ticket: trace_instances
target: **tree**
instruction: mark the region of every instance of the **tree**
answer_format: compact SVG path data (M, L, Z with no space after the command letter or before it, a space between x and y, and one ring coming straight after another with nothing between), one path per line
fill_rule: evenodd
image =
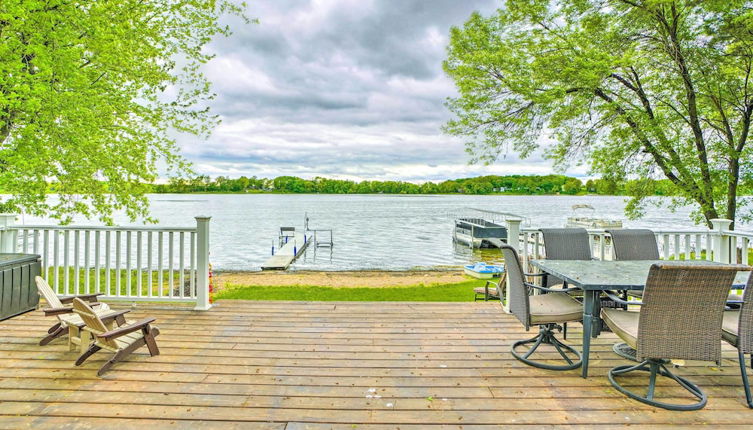
M507 0L497 14L489 17L473 14L463 28L452 28L445 70L454 79L460 95L447 103L456 118L445 124L447 133L468 137L467 147L477 161L492 162L509 149L527 157L550 137L556 142L544 150L559 168L586 160L592 172L616 183L631 178L667 178L677 191L672 204L695 204L695 221L710 224L710 220L721 216L734 220L748 218L751 212L737 213L747 200L739 194L739 184L753 176L749 138L753 108L753 85L749 84L753 67L753 2L747 0ZM640 216L648 187L631 187L632 196L627 215Z
M213 56L203 48L213 37L229 35L229 29L217 21L225 13L243 16L244 5L234 5L228 0L103 0L1 0L0 5L0 191L12 196L2 204L5 211L25 211L67 220L77 213L111 222L113 210L123 209L131 219L148 216L148 205L144 193L156 177L159 165L172 173L186 173L190 167L177 153L172 131L206 136L218 121L207 109L206 103L212 96L209 84L198 68ZM53 204L45 197L52 190L60 196Z

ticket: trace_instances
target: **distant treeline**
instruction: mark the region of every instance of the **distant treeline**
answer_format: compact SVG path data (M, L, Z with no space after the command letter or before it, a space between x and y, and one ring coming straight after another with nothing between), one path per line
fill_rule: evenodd
M506 176L484 176L418 184L400 181L353 181L322 178L304 179L292 176L282 176L272 179L243 176L235 179L220 176L214 179L207 176L171 179L168 184L153 184L153 193L294 193L349 194L470 194L474 195L495 194L549 195L558 194L574 195L581 194L621 195L631 193L633 187L650 190L648 194L661 195L673 195L673 185L667 180L656 180L650 179L623 181L617 181L605 179L591 179L584 182L577 178L561 175L510 175Z

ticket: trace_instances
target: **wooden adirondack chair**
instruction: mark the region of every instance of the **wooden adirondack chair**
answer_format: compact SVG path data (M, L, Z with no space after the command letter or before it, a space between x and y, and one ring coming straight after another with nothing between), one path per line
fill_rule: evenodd
M77 298L73 300L73 309L87 325L82 329L92 334L93 342L88 349L78 359L75 364L79 366L91 355L102 349L116 354L99 369L98 376L102 375L117 362L121 361L140 347L146 345L151 356L159 355L159 351L155 338L159 333L159 329L151 325L155 318L147 318L134 322L128 322L116 328L108 327L94 310L84 301Z
M92 306L104 321L116 321L120 324L125 322L124 314L129 311L112 311L107 304L95 301L101 293L59 298L42 277L36 275L35 280L39 295L44 298L48 307L42 309L46 316L56 316L58 322L48 329L48 334L38 344L45 345L58 338L68 334L69 351L78 350L80 345L88 346L90 339L87 333L82 333L80 329L84 327L84 321L74 313L71 304L74 298L78 298L89 301Z

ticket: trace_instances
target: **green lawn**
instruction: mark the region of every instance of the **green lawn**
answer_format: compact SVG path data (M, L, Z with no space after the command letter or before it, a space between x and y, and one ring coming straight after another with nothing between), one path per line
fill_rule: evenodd
M310 301L424 301L453 302L470 301L474 300L473 288L485 285L485 280L468 280L460 283L390 287L371 288L359 287L348 287L338 288L318 286L249 286L229 285L222 291L214 295L214 299L255 300L287 300Z

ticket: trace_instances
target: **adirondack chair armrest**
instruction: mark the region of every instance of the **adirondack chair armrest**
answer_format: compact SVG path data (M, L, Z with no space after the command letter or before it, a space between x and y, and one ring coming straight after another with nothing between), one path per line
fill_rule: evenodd
M96 337L107 340L111 340L122 336L142 329L150 324L156 320L156 318L150 317L135 322L126 326L120 327L98 335Z
M78 295L59 298L60 302L64 304L72 303L74 298L78 298L81 300L89 302L97 302L97 297L105 294L103 293L95 293L91 294Z
M52 316L56 315L72 313L74 309L70 306L65 306L67 307L53 308L43 308L42 311L44 312L45 316Z
M125 314L130 312L130 310L122 310L120 311L116 311L108 314L102 315L100 315L100 319L105 323L106 323L114 319L118 319Z

